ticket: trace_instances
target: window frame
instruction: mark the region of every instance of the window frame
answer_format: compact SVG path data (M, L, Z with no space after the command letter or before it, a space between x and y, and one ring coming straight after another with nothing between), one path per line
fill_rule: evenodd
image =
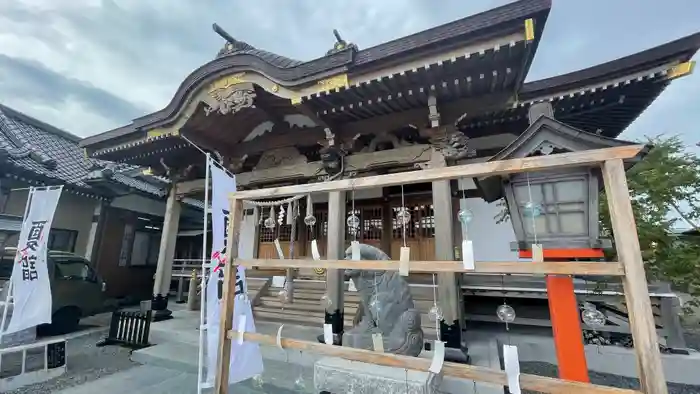
M50 251L58 251L62 252L75 253L75 250L79 233L79 231L70 229L55 228L51 228L49 232L49 238L47 241L47 249ZM68 235L68 240L69 249L58 249L54 246L54 242L56 238L57 234L64 234Z

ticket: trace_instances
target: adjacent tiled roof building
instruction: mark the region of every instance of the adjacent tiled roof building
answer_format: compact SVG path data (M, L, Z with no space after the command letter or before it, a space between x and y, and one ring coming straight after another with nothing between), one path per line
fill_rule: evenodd
M42 122L10 108L0 105L0 168L2 177L16 179L35 185L45 185L64 184L67 191L96 198L107 199L123 194L139 193L158 198L165 197L166 180L143 175L136 166L114 163L86 157L78 144L80 138L72 134Z

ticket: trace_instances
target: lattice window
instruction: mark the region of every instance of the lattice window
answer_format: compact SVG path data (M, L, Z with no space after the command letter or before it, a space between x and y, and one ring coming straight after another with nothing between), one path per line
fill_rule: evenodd
M406 208L411 213L410 221L406 226L406 238L427 238L435 236L435 223L433 207L432 205L407 205ZM392 234L392 239L403 239L403 231L402 224L395 218L401 209L401 207L394 206L392 209L392 221L393 225Z

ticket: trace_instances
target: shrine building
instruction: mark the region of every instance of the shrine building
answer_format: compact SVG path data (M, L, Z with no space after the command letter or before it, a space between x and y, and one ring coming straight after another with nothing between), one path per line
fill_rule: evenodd
M674 81L693 72L692 58L700 46L699 33L634 54L620 53L620 58L582 70L525 83L550 13L551 0L522 0L368 48L359 48L350 37L329 34L328 51L320 48L316 60L295 60L254 46L255 37L246 37L246 43L213 26L224 43L217 55L187 76L164 109L137 118L125 126L86 138L80 143L89 157L139 166L171 181L154 293L154 309L166 310L181 200L186 197L204 200L205 157L199 149L209 152L236 176L237 188L244 190L410 171L475 162L508 156L533 138L538 113L547 116L555 150L564 148L554 140L599 147L626 143L615 139ZM294 258L310 258L310 240L316 238L322 255L326 252L328 215L355 215L361 220L357 232L346 231L346 239L376 245L396 260L405 240L415 260L458 260L462 234L456 212L467 206L473 214L470 236L477 261L517 261L523 257L512 247L517 240L514 224L497 220L506 207L480 182L466 179L352 192L336 192L312 196L315 227L304 225L304 206L295 223L286 223L271 229L261 225L268 212L247 207L243 230L255 241L242 245L249 257L278 258L273 241L278 238L285 253L294 242ZM482 275L437 274L437 297L444 314L440 327L441 336L451 348L459 348L470 296L479 285L501 297L502 280ZM317 325L332 323L336 332L351 324L358 297L349 292L334 294L336 305L326 310L313 306L284 307L264 289L254 299L256 318ZM295 272L295 300L319 300L326 287L342 287L342 277L322 271L306 272ZM410 275L409 282L415 286L417 307L427 310L432 304L432 276ZM411 214L405 237L395 216L405 206ZM492 311L483 314L485 322L494 317ZM340 208L329 212L328 205Z

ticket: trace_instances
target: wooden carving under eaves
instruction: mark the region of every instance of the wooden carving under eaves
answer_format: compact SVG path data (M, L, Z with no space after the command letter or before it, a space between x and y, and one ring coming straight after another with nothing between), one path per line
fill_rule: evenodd
M451 161L472 157L476 154L476 151L469 148L468 137L462 132L451 126L441 126L434 131L430 137L430 142L433 147L444 156L445 159Z
M207 116L214 112L217 112L222 115L233 114L245 108L255 108L254 101L256 94L251 83L241 83L239 84L232 84L212 89L204 100L205 104L205 113Z
M384 143L388 143L392 145L392 149L396 149L402 147L413 145L413 143L403 139L399 139L396 135L390 132L381 132L374 137L370 142L368 146L365 147L359 152L366 153L376 152L380 144Z
M226 166L230 172L234 173L235 174L239 173L243 168L247 159L249 155L245 154L241 157L237 158L231 158L227 157L226 160Z
M407 147L371 153L357 154L345 157L345 174L355 174L382 169L404 167L429 161L432 155L432 147L428 145L415 145ZM299 181L306 181L316 178L322 178L326 176L322 162L315 162L284 166L276 167L237 174L237 185L248 186L267 184L275 184L283 182L291 183Z
M298 165L307 163L306 157L299 152L295 147L285 147L266 151L262 154L258 162L254 168L254 170L263 170L277 167Z

